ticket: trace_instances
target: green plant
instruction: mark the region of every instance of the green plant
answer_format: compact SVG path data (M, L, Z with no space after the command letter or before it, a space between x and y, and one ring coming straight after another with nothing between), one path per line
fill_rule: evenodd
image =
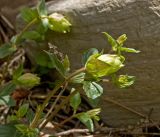
M94 131L93 120L99 120L98 114L100 113L100 108L96 108L85 112L77 112L78 108L81 103L81 91L83 90L92 105L95 106L99 97L103 94L103 89L99 83L103 81L104 77L107 76L110 81L116 85L121 88L129 87L133 84L135 79L134 76L122 75L118 76L117 72L124 67L125 57L123 56L123 52L139 53L139 51L129 48L123 46L123 45L127 38L125 34L120 36L116 41L112 36L105 32L103 32L112 47L113 54L106 54L97 50L98 49L93 48L85 52L82 59L84 67L81 68L73 72L70 71L70 62L67 55L64 59L59 59L54 53L47 51L42 51L36 60L38 66L40 66L41 70L39 74L29 73L24 70L23 64L20 64L18 68L14 72L10 81L3 85L0 90L0 104L4 105L15 106L15 100L10 96L14 91L18 89L22 89L29 90L36 86L41 84L41 80L40 76L42 73L46 73L54 68L55 68L61 77L58 82L55 82L52 91L50 91L43 103L38 105L35 113L30 109L27 101L24 101L23 105L12 115L8 116L8 124L0 126L0 134L4 130L12 130L11 134L7 133L6 132L4 136L8 137L14 134L14 136L34 137L38 136L39 132L45 127L48 122L52 120L63 107L69 103L73 110L73 115L67 119L62 122L59 126L61 126L73 118L77 118L91 130L89 131ZM7 58L8 60L12 58L13 54L21 47L23 42L28 39L36 41L37 43L45 41L46 34L47 30L51 30L60 33L66 33L70 31L71 24L64 16L57 13L54 13L48 16L44 0L40 0L38 5L36 9L31 9L27 8L23 9L21 14L23 19L27 24L22 31L12 38L10 42L5 44L0 47L0 58L2 59ZM71 83L72 88L69 95L57 106L56 106L61 96L66 89ZM58 91L58 95L47 113L44 113L44 111L51 99ZM29 122L26 124L21 120L25 117Z

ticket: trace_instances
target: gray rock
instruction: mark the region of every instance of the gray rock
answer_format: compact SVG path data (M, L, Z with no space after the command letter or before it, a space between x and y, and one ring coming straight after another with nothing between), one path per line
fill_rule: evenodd
M12 0L14 1L8 0L0 0L0 13L1 11L3 15L7 17L9 21L11 21L12 24L15 25L16 16L19 12L21 8L27 6L31 6L36 5L34 4L38 1L36 0Z
M160 55L160 42L159 38L160 34L160 0L60 0L58 1L53 1L48 4L49 13L57 12L65 15L69 19L73 26L71 32L67 34L57 34L49 33L49 41L53 42L59 49L63 53L68 54L70 59L72 63L72 68L76 69L82 66L81 61L82 53L86 50L93 47L97 48L101 50L104 49L106 53L110 47L101 32L105 31L112 35L112 36L117 37L123 33L127 34L128 38L125 46L135 48L141 51L141 53L134 55L126 54L128 58L127 59L126 68L128 69L123 69L120 73L134 75L137 77L137 81L134 86L126 90L121 90L116 88L110 84L103 84L105 88L100 105L102 108L102 112L101 114L103 119L108 125L115 126L125 126L129 124L136 124L143 117L131 111L112 101L117 101L130 108L147 116L153 107L153 111L150 118L154 120L160 120L160 98L159 100L160 92L160 83L159 85L160 77L160 69L159 65L160 61L159 57ZM114 100L108 100L108 98L112 99Z
M73 25L71 33L67 34L56 34L51 35L50 40L64 53L68 54L71 60L73 69L81 67L81 59L82 53L86 50L90 48L95 47L99 49L104 49L106 53L110 49L105 37L100 33L105 31L112 35L116 37L124 33L128 35L128 39L125 46L136 48L142 52L140 54L132 55L127 54L127 58L126 69L122 69L122 73L126 74L135 75L137 78L135 85L129 89L121 90L114 87L109 84L104 84L105 90L101 102L102 112L101 114L104 121L108 124L114 126L125 126L129 124L136 124L142 117L119 106L107 100L110 98L121 103L126 106L127 106L144 115L148 116L148 115L153 107L153 111L150 117L155 120L160 120L159 116L160 114L160 83L159 85L160 77L160 68L158 64L160 64L160 18L160 0L61 0L56 2L52 2L48 4L48 8L50 13L54 12L58 12L64 14L70 20Z

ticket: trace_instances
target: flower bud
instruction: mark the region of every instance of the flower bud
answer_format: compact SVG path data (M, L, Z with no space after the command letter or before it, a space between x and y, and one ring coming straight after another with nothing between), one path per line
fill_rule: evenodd
M54 31L57 32L66 33L70 31L70 28L71 24L63 15L56 13L52 13L54 14L49 15L48 19L49 21L49 28Z
M122 63L121 58L118 56L117 55L105 54L101 55L95 54L91 56L90 57L87 62L85 66L88 73L95 77L98 77L107 76L118 71L120 68L124 66Z
M39 84L40 82L40 78L38 77L34 74L28 73L26 73L24 74L17 79L17 81L18 85L24 87L31 88Z

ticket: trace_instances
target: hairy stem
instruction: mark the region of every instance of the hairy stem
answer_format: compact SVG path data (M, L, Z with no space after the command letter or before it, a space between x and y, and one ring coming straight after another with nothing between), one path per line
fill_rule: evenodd
M54 102L52 106L48 112L45 116L44 119L46 119L53 110L55 107L57 103L64 91L65 91L68 84L67 82L65 85L58 95Z
M43 103L39 110L37 110L36 114L33 120L30 125L31 128L36 128L39 124L39 120L41 117L41 113L42 115L43 111L47 105L49 101L52 97L61 87L65 85L69 82L71 78L80 73L85 71L85 68L80 68L82 69L79 69L71 74L62 82L57 85L56 86L53 91L50 92L47 96L47 97ZM77 93L77 91L74 91L76 92L72 92L58 107L53 111L53 113L49 116L48 117L44 123L42 123L41 129L45 127L45 126L59 111L70 99L71 97Z
M22 36L24 32L28 30L32 25L33 27L33 23L34 25L38 20L39 19L35 18L33 20L26 25L22 31L18 34L15 44L17 44L19 40Z
M61 109L65 104L69 102L70 98L74 96L78 91L76 90L73 92L62 102L61 103L53 112L46 120L40 127L40 130L42 130L50 120L52 120L53 117L56 116L56 115Z
M77 114L73 115L63 121L57 125L54 126L54 130L57 128L62 126L66 123L73 119L76 115Z
M53 91L50 92L45 100L39 110L37 110L36 114L33 120L30 125L31 128L36 128L39 122L40 117L41 119L41 113L42 115L43 111L48 103L49 101L52 97L61 87L64 83L63 81L62 83L61 83L57 85L56 86Z

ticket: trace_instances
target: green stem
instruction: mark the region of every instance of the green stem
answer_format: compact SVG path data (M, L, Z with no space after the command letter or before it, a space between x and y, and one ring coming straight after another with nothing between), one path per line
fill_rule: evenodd
M24 32L28 30L31 26L37 22L38 20L39 19L35 18L30 22L28 23L18 35L16 40L15 44L17 44L19 40L22 36Z
M73 118L76 118L79 114L81 114L81 113L74 114L66 119L57 125L54 126L54 131L56 128L58 128L64 125L66 123L73 119ZM83 112L82 112L83 113Z
M85 71L85 67L83 67L81 68L69 75L66 79L69 83L69 80L78 74Z
M82 68L78 70L69 75L64 81L60 83L55 87L53 91L50 92L47 96L47 97L43 103L40 109L37 111L35 116L33 120L30 125L31 128L36 128L39 124L39 120L41 117L41 115L42 113L49 101L56 92L64 85L69 82L71 78L80 73L85 71L85 68ZM77 93L77 91L72 93L65 99L66 100L62 102L48 118L44 123L43 125L42 123L42 127L43 129L48 122L48 120L49 122L51 118L52 120L52 116L53 118L65 104L66 103L67 103L70 98L76 93Z
M58 95L54 102L52 106L48 112L45 116L44 119L48 119L47 118L51 112L52 112L56 105L61 96L66 89L66 88L68 84L69 83L66 83L63 88Z
M39 110L38 109L33 120L30 125L31 128L36 128L38 124L40 117L41 119L41 113L42 115L43 111L48 103L49 101L52 97L61 87L64 83L64 82L61 83L57 85L56 86L53 91L50 92L45 100Z
M76 114L75 114L71 116L66 119L57 125L54 125L54 131L57 127L58 128L62 126L66 123L70 121L71 120L76 117Z
M52 118L62 109L60 108L64 108L63 107L67 102L68 104L68 102L72 96L73 97L78 91L76 90L73 92L62 102L61 103L53 112L46 120L45 122L41 124L40 129L41 131L43 129L50 120L52 120Z

